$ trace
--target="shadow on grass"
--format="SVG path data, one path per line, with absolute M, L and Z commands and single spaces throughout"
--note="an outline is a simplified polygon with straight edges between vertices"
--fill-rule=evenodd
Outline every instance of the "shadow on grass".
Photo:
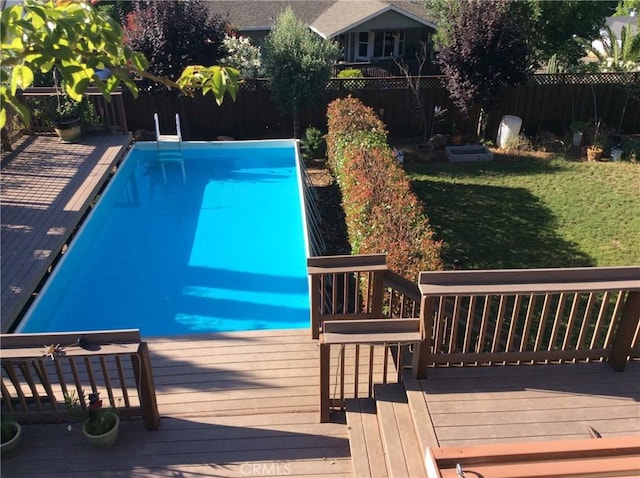
M 444 240 L 442 254 L 445 265 L 451 265 L 455 259 L 461 260 L 463 268 L 485 269 L 559 267 L 583 267 L 596 265 L 594 260 L 556 233 L 556 221 L 550 210 L 537 198 L 525 189 L 481 185 L 452 183 L 413 178 L 412 188 L 425 205 L 425 209 L 437 238 Z M 475 175 L 477 171 L 464 171 Z

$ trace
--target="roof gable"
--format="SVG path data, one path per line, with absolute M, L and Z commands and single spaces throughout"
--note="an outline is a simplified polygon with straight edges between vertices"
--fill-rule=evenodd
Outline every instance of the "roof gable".
M 331 38 L 354 28 L 363 23 L 389 11 L 394 11 L 411 19 L 420 24 L 435 29 L 435 23 L 427 17 L 426 10 L 421 2 L 405 0 L 300 0 L 252 0 L 246 1 L 232 0 L 206 2 L 212 12 L 225 15 L 233 27 L 243 30 L 270 30 L 281 12 L 290 7 L 296 17 L 309 26 L 317 33 L 324 38 Z

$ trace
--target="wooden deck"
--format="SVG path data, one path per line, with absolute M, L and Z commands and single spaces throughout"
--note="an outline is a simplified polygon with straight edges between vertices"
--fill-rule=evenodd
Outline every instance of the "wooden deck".
M 8 331 L 70 236 L 114 166 L 122 157 L 131 141 L 131 135 L 89 135 L 76 144 L 62 144 L 56 136 L 25 136 L 12 153 L 3 158 L 1 180 L 1 207 L 2 227 L 1 232 L 2 256 L 1 329 L 3 333 Z
M 210 476 L 232 477 L 253 476 L 315 476 L 348 477 L 352 475 L 347 429 L 342 414 L 334 414 L 332 423 L 319 424 L 319 354 L 317 342 L 312 340 L 308 330 L 295 331 L 251 332 L 150 339 L 149 344 L 161 419 L 159 431 L 146 431 L 143 420 L 122 421 L 117 446 L 107 451 L 94 451 L 83 438 L 79 429 L 69 432 L 64 424 L 23 426 L 24 438 L 21 452 L 15 457 L 2 463 L 2 477 L 53 476 L 77 477 L 86 476 L 89 469 L 92 476 L 177 476 L 183 477 Z
M 418 419 L 425 425 L 418 430 L 423 446 L 463 446 L 481 444 L 578 439 L 589 438 L 588 427 L 592 427 L 604 437 L 636 436 L 640 442 L 640 361 L 631 361 L 623 372 L 616 372 L 606 363 L 561 364 L 555 365 L 443 368 L 430 370 L 427 379 L 407 383 L 409 401 Z

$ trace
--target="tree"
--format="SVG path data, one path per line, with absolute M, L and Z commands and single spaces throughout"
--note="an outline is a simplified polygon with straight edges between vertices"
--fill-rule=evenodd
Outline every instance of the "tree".
M 207 6 L 200 0 L 161 1 L 157 0 L 135 0 L 133 11 L 126 16 L 125 36 L 127 44 L 133 49 L 144 54 L 149 62 L 148 70 L 157 76 L 177 77 L 188 64 L 215 64 L 224 56 L 223 38 L 228 25 L 220 16 L 211 14 Z M 144 85 L 145 89 L 154 88 L 155 84 Z
M 640 31 L 634 35 L 631 25 L 626 25 L 621 30 L 620 39 L 616 36 L 609 26 L 605 26 L 603 35 L 600 42 L 602 49 L 594 48 L 591 43 L 587 43 L 587 49 L 595 55 L 598 59 L 598 70 L 604 72 L 627 72 L 640 71 Z
M 631 15 L 634 10 L 636 15 L 640 14 L 640 0 L 621 0 L 618 4 L 614 16 L 627 16 Z
M 425 109 L 422 103 L 421 94 L 421 77 L 422 71 L 426 62 L 429 57 L 426 42 L 421 42 L 420 48 L 416 53 L 416 59 L 418 63 L 418 76 L 411 75 L 410 68 L 402 58 L 398 60 L 394 58 L 394 61 L 406 79 L 412 93 L 420 110 L 423 129 L 423 137 L 422 146 L 427 144 L 429 132 L 427 126 L 427 117 Z
M 449 44 L 441 45 L 437 60 L 447 78 L 447 87 L 454 103 L 463 114 L 467 114 L 474 104 L 478 104 L 481 108 L 478 135 L 484 122 L 484 115 L 499 101 L 503 86 L 524 83 L 528 77 L 530 64 L 528 47 L 520 35 L 516 26 L 511 20 L 508 9 L 510 3 L 505 0 L 496 0 L 489 2 L 478 0 L 466 0 L 461 2 L 451 2 L 447 9 L 448 21 L 444 37 L 448 39 Z
M 90 86 L 96 86 L 107 99 L 111 92 L 122 83 L 136 95 L 138 91 L 132 75 L 159 82 L 170 88 L 177 88 L 190 95 L 198 88 L 205 94 L 212 91 L 219 105 L 227 92 L 235 99 L 238 70 L 213 65 L 209 67 L 194 65 L 188 66 L 176 80 L 166 77 L 160 77 L 146 71 L 148 63 L 144 55 L 124 44 L 124 32 L 121 26 L 107 14 L 99 11 L 86 1 L 59 0 L 55 3 L 26 0 L 24 4 L 20 4 L 4 9 L 0 14 L 0 128 L 6 124 L 6 105 L 11 105 L 28 124 L 30 116 L 29 110 L 18 100 L 18 91 L 33 85 L 36 70 L 46 74 L 55 68 L 59 73 L 64 85 L 65 93 L 75 100 L 80 102 L 83 92 Z M 110 70 L 110 76 L 101 78 L 97 70 Z
M 262 77 L 264 73 L 262 65 L 262 60 L 260 48 L 251 44 L 250 38 L 236 35 L 225 35 L 223 42 L 226 52 L 226 56 L 222 58 L 221 63 L 235 68 L 240 72 L 240 77 L 245 78 L 258 78 Z
M 324 92 L 331 75 L 331 68 L 338 56 L 339 50 L 336 43 L 321 38 L 312 32 L 309 28 L 296 18 L 289 7 L 277 19 L 274 27 L 267 36 L 262 46 L 263 64 L 270 81 L 271 92 L 276 103 L 283 111 L 292 115 L 293 121 L 293 133 L 295 138 L 299 138 L 299 110 L 315 103 Z
M 619 40 L 609 26 L 605 26 L 604 33 L 600 42 L 601 49 L 594 48 L 591 43 L 586 44 L 587 50 L 594 54 L 598 59 L 598 70 L 604 72 L 640 72 L 640 31 L 634 35 L 632 30 L 631 25 L 626 25 L 621 29 L 621 34 Z M 633 83 L 621 85 L 625 95 L 625 101 L 622 109 L 618 127 L 618 134 L 621 130 L 623 121 L 628 103 L 631 98 L 637 99 L 640 98 L 640 85 Z M 595 104 L 595 93 L 592 86 L 592 91 L 594 95 L 594 106 Z
M 527 39 L 532 53 L 533 65 L 544 64 L 555 54 L 561 70 L 565 70 L 578 64 L 584 55 L 582 40 L 592 40 L 598 38 L 600 29 L 604 23 L 605 18 L 613 14 L 617 1 L 585 0 L 565 0 L 557 1 L 537 0 L 513 1 L 510 6 L 510 13 Z

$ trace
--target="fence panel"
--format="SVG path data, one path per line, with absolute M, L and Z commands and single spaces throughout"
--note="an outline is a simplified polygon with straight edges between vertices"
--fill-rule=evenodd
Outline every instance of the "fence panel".
M 523 131 L 531 137 L 544 130 L 564 135 L 573 120 L 592 121 L 595 116 L 593 98 L 595 93 L 597 113 L 604 125 L 617 129 L 620 124 L 622 133 L 640 133 L 640 100 L 628 96 L 628 90 L 624 86 L 640 81 L 639 74 L 598 74 L 594 75 L 535 75 L 527 85 L 505 88 L 502 99 L 489 113 L 486 138 L 491 139 L 496 135 L 501 118 L 505 115 L 515 115 L 523 118 Z M 215 139 L 218 135 L 244 139 L 290 137 L 293 129 L 290 117 L 281 114 L 271 98 L 267 80 L 249 80 L 242 85 L 235 101 L 228 99 L 219 107 L 210 96 L 183 97 L 171 92 L 151 94 L 142 92 L 137 100 L 125 91 L 124 98 L 127 122 L 130 131 L 153 130 L 153 113 L 159 112 L 161 128 L 171 128 L 176 111 L 181 114 L 185 139 Z M 300 125 L 302 130 L 310 125 L 326 129 L 326 105 L 335 98 L 352 95 L 373 109 L 387 125 L 390 135 L 402 137 L 420 136 L 424 134 L 420 109 L 404 77 L 331 79 L 324 100 L 318 102 L 312 107 L 300 112 Z M 421 82 L 421 102 L 427 115 L 427 134 L 432 134 L 433 107 L 439 106 L 448 110 L 443 121 L 434 125 L 433 133 L 451 133 L 453 122 L 462 133 L 473 134 L 479 112 L 475 107 L 467 118 L 457 111 L 446 89 L 444 77 L 422 77 Z M 626 113 L 621 116 L 626 104 Z

